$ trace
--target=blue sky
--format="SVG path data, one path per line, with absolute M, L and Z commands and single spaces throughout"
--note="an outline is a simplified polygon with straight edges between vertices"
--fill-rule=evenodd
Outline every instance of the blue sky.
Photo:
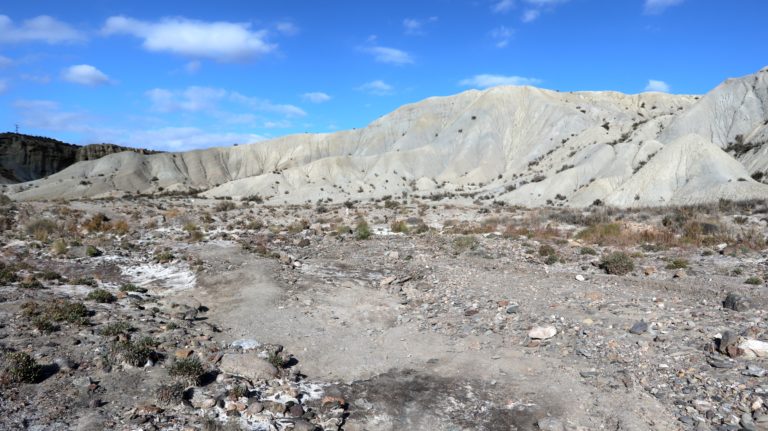
M 752 73 L 768 64 L 768 3 L 764 0 L 460 0 L 234 1 L 27 1 L 9 0 L 0 5 L 0 130 L 12 130 L 17 123 L 21 132 L 48 136 L 79 144 L 106 142 L 167 150 L 182 150 L 248 142 L 295 133 L 327 132 L 364 126 L 401 105 L 430 97 L 501 84 L 532 85 L 563 91 L 610 90 L 633 93 L 651 90 L 700 95 L 725 79 Z

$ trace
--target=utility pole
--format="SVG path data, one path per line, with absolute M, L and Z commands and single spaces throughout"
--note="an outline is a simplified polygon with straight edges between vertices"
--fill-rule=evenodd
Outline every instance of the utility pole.
M 18 136 L 19 132 L 19 126 L 17 122 L 15 125 L 15 132 Z

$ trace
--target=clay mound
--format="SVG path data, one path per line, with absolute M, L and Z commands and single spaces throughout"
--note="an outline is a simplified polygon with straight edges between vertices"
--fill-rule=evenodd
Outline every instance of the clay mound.
M 710 202 L 721 198 L 738 200 L 768 197 L 768 187 L 751 179 L 768 170 L 768 146 L 759 143 L 768 140 L 766 112 L 768 69 L 751 76 L 727 81 L 704 97 L 650 93 L 629 95 L 613 92 L 585 92 L 563 93 L 530 87 L 497 87 L 482 91 L 473 90 L 446 97 L 436 97 L 402 107 L 361 129 L 330 134 L 294 135 L 255 144 L 178 153 L 153 154 L 119 153 L 76 164 L 43 180 L 10 187 L 9 194 L 15 199 L 40 199 L 118 196 L 123 194 L 204 191 L 203 196 L 243 198 L 258 195 L 274 204 L 365 199 L 407 195 L 459 201 L 496 200 L 526 206 L 587 206 L 598 200 L 622 207 Z

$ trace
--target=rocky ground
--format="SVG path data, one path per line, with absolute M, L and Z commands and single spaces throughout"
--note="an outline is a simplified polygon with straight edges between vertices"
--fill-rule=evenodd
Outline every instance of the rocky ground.
M 151 430 L 155 429 L 346 430 L 689 430 L 768 430 L 768 326 L 765 322 L 768 214 L 765 203 L 625 212 L 596 206 L 585 210 L 532 210 L 490 205 L 457 206 L 392 200 L 338 205 L 270 206 L 264 203 L 165 197 L 64 202 L 2 203 L 0 251 L 0 429 Z

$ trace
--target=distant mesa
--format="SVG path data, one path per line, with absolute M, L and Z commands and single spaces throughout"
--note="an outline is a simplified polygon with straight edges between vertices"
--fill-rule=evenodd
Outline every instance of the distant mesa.
M 529 87 L 495 87 L 483 91 L 471 90 L 449 97 L 435 97 L 402 107 L 361 129 L 325 134 L 288 136 L 254 144 L 177 153 L 117 152 L 113 147 L 75 164 L 77 154 L 53 166 L 44 157 L 33 163 L 18 156 L 10 163 L 5 160 L 19 153 L 5 150 L 3 164 L 16 181 L 35 180 L 6 187 L 5 193 L 16 200 L 95 198 L 136 194 L 193 193 L 206 197 L 254 198 L 273 204 L 290 203 L 295 204 L 409 197 L 445 202 L 578 207 L 602 204 L 623 207 L 663 206 L 768 198 L 768 105 L 768 68 L 757 73 L 724 82 L 704 96 L 646 93 L 630 95 L 613 92 L 559 92 Z

